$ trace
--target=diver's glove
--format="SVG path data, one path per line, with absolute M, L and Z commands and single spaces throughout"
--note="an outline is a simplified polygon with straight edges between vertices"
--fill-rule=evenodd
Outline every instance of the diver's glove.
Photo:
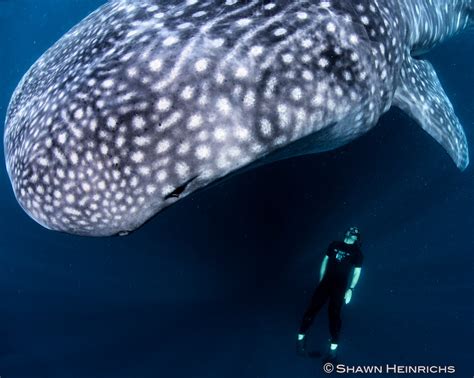
M 346 292 L 344 297 L 345 303 L 346 304 L 348 304 L 350 302 L 352 295 L 352 293 L 353 289 L 349 288 Z

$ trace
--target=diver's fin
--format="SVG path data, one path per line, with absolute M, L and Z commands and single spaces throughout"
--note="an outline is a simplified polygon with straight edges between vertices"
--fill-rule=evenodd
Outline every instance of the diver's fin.
M 459 169 L 463 170 L 469 165 L 469 155 L 467 141 L 462 127 L 454 111 L 451 103 L 444 91 L 433 67 L 429 62 L 415 59 L 409 57 L 402 66 L 399 85 L 396 90 L 393 104 L 403 110 L 420 123 L 423 129 L 442 145 L 454 161 Z

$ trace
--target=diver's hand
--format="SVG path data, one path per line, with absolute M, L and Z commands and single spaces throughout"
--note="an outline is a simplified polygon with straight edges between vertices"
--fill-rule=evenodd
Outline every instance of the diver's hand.
M 344 298 L 345 302 L 345 304 L 348 304 L 350 302 L 352 295 L 352 289 L 348 289 L 345 294 Z

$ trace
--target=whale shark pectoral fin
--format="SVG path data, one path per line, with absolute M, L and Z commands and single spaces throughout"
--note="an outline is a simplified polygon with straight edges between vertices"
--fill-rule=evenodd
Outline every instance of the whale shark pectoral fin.
M 459 169 L 463 170 L 469 165 L 469 156 L 467 140 L 463 129 L 454 111 L 452 104 L 444 91 L 433 67 L 429 62 L 421 60 L 414 59 L 410 57 L 402 66 L 399 85 L 396 90 L 393 104 L 403 110 L 420 123 L 423 129 L 442 145 L 454 161 Z

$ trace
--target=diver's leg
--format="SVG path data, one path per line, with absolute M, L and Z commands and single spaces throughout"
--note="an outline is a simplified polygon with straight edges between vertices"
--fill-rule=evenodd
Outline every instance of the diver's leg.
M 323 279 L 323 281 L 318 285 L 313 294 L 310 303 L 303 316 L 299 330 L 297 342 L 297 353 L 303 355 L 306 353 L 306 333 L 311 326 L 313 322 L 316 315 L 327 300 L 329 293 L 329 286 L 327 281 Z
M 308 307 L 305 312 L 300 325 L 299 334 L 305 334 L 311 326 L 317 313 L 318 313 L 324 304 L 327 300 L 329 295 L 329 285 L 324 279 L 317 287 L 314 292 L 312 296 L 311 301 Z
M 333 287 L 332 288 L 329 298 L 328 310 L 329 322 L 329 327 L 331 338 L 331 351 L 335 351 L 338 345 L 342 322 L 341 317 L 341 312 L 343 304 L 345 291 L 345 285 L 338 285 Z

